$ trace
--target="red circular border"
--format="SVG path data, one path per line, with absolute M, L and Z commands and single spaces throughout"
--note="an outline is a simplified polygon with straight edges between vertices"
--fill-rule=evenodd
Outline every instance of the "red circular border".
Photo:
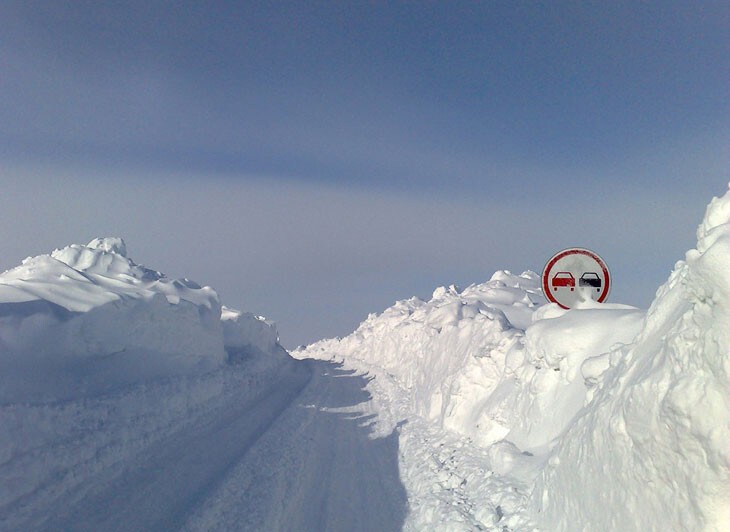
M 611 283 L 609 270 L 603 259 L 595 253 L 589 250 L 582 248 L 569 248 L 559 252 L 550 259 L 546 264 L 543 270 L 542 281 L 543 292 L 548 300 L 559 305 L 562 309 L 570 309 L 555 299 L 549 289 L 548 281 L 548 277 L 549 270 L 553 267 L 556 262 L 567 255 L 578 254 L 586 255 L 594 259 L 602 269 L 605 281 L 605 289 L 596 301 L 600 303 L 604 302 L 608 295 Z

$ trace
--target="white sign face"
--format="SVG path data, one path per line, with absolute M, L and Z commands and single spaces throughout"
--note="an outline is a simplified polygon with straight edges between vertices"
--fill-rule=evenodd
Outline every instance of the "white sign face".
M 580 248 L 570 248 L 562 251 L 553 256 L 547 263 L 542 274 L 542 283 L 544 294 L 549 301 L 553 302 L 566 309 L 574 308 L 579 302 L 590 300 L 602 302 L 607 298 L 611 281 L 609 271 L 604 261 L 595 253 L 589 250 Z

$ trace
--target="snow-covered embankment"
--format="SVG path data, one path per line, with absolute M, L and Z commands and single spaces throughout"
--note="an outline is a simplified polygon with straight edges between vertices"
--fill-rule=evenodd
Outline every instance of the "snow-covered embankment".
M 69 499 L 81 499 L 100 482 L 119 474 L 140 452 L 182 430 L 230 408 L 241 408 L 292 371 L 293 362 L 278 342 L 276 327 L 262 318 L 222 307 L 217 292 L 186 279 L 175 280 L 131 262 L 121 238 L 95 239 L 87 245 L 73 245 L 42 256 L 26 259 L 22 265 L 0 275 L 0 529 L 53 528 L 48 517 L 62 512 Z
M 366 369 L 395 383 L 406 400 L 401 417 L 421 416 L 481 446 L 486 452 L 484 461 L 469 459 L 475 471 L 461 471 L 463 492 L 468 478 L 473 505 L 493 508 L 493 512 L 474 512 L 480 525 L 522 530 L 725 530 L 730 524 L 730 348 L 730 193 L 712 202 L 698 231 L 698 244 L 676 268 L 648 312 L 624 305 L 587 303 L 569 312 L 543 301 L 536 273 L 497 272 L 489 282 L 460 291 L 454 287 L 437 289 L 429 302 L 414 298 L 398 302 L 380 315 L 372 315 L 347 338 L 320 341 L 295 355 L 343 360 L 347 365 Z M 404 428 L 402 446 L 412 448 L 409 439 L 426 439 Z M 436 523 L 427 515 L 415 523 Z
M 571 523 L 586 523 L 586 530 L 730 530 L 730 267 L 730 193 L 711 202 L 697 233 L 697 248 L 687 252 L 686 260 L 678 262 L 667 283 L 660 288 L 641 332 L 634 343 L 605 356 L 606 368 L 595 396 L 562 439 L 538 481 L 533 500 L 534 509 L 547 529 L 558 530 L 572 529 Z
M 126 256 L 126 246 L 120 238 L 93 239 L 87 246 L 72 245 L 45 255 L 26 259 L 21 265 L 0 275 L 0 402 L 51 399 L 92 393 L 149 378 L 210 370 L 226 362 L 229 351 L 241 352 L 249 348 L 268 353 L 279 353 L 275 326 L 250 314 L 222 308 L 218 294 L 211 287 L 202 287 L 187 279 L 169 279 L 159 272 L 137 265 Z

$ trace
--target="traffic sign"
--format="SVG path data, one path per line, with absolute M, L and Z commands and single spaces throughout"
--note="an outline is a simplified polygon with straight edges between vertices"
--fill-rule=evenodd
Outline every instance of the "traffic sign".
M 589 250 L 581 248 L 571 248 L 558 252 L 547 262 L 542 275 L 543 292 L 547 299 L 565 309 L 573 308 L 582 301 L 591 300 L 598 302 L 604 302 L 609 292 L 611 281 L 609 270 L 604 261 L 595 253 Z

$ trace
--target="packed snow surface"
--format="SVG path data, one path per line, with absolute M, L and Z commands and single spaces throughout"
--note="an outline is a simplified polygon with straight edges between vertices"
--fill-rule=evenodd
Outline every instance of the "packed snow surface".
M 99 239 L 28 260 L 0 277 L 0 530 L 370 530 L 609 531 L 730 530 L 730 265 L 730 193 L 713 200 L 698 231 L 698 243 L 676 266 L 647 312 L 626 305 L 585 302 L 570 311 L 544 301 L 537 273 L 498 271 L 489 281 L 464 288 L 440 287 L 426 300 L 412 297 L 368 318 L 348 337 L 319 341 L 288 356 L 278 344 L 275 325 L 257 315 L 223 308 L 215 291 L 186 280 L 173 280 L 131 262 L 122 239 Z

